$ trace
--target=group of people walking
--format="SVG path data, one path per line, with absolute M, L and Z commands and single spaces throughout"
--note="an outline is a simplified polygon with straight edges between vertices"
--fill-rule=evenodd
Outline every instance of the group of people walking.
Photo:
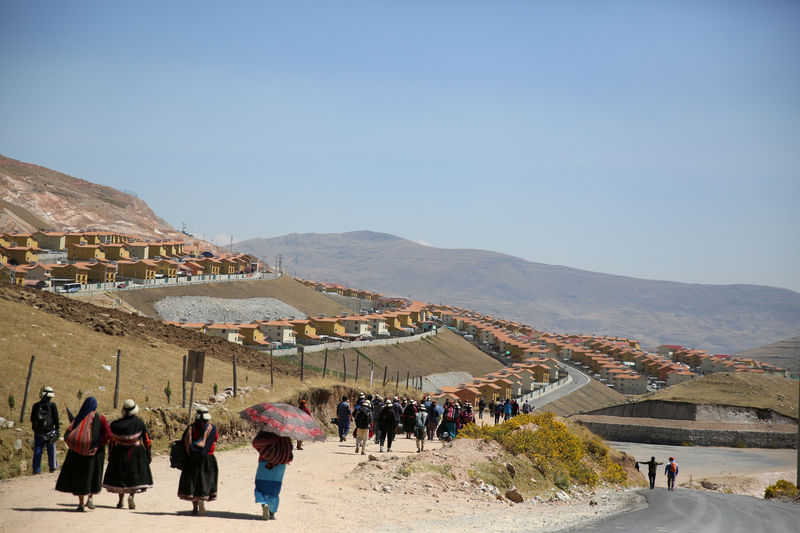
M 426 440 L 432 440 L 437 436 L 445 442 L 452 441 L 463 426 L 476 421 L 471 403 L 467 402 L 462 406 L 460 402 L 454 402 L 448 399 L 442 406 L 426 395 L 418 402 L 414 399 L 403 397 L 383 398 L 379 395 L 367 395 L 361 392 L 351 407 L 348 397 L 344 396 L 337 406 L 337 422 L 340 442 L 344 442 L 349 434 L 351 421 L 356 425 L 353 434 L 355 441 L 355 452 L 365 454 L 368 443 L 373 437 L 381 452 L 391 452 L 396 435 L 405 433 L 407 439 L 416 438 L 417 453 L 423 452 Z
M 669 457 L 664 471 L 667 478 L 667 486 L 668 490 L 675 491 L 675 481 L 679 471 L 677 463 L 673 457 Z M 663 462 L 657 462 L 653 455 L 649 461 L 637 461 L 636 465 L 638 470 L 638 465 L 648 465 L 648 470 L 649 486 L 651 490 L 655 488 L 655 482 L 658 466 L 664 464 Z

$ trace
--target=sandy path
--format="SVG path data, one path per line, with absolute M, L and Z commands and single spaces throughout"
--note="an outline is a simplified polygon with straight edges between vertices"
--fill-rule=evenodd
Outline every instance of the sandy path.
M 373 490 L 361 480 L 346 475 L 366 458 L 354 453 L 352 439 L 343 444 L 334 439 L 324 443 L 306 444 L 303 451 L 296 451 L 293 463 L 287 468 L 277 520 L 267 522 L 260 520 L 260 507 L 253 502 L 253 480 L 256 467 L 255 450 L 241 449 L 219 453 L 220 475 L 219 499 L 207 504 L 207 517 L 194 517 L 189 514 L 192 505 L 178 499 L 176 493 L 180 471 L 169 468 L 167 456 L 155 457 L 152 466 L 156 487 L 136 497 L 137 510 L 116 510 L 116 496 L 105 492 L 95 496 L 97 508 L 86 513 L 75 513 L 77 498 L 54 490 L 56 474 L 17 478 L 0 483 L 0 532 L 32 532 L 77 531 L 90 527 L 97 530 L 112 530 L 116 533 L 153 530 L 171 530 L 200 524 L 213 530 L 229 532 L 291 530 L 296 532 L 337 531 L 369 531 L 395 529 L 403 519 L 402 530 L 479 531 L 494 523 L 493 530 L 531 530 L 618 510 L 632 503 L 635 494 L 601 493 L 591 497 L 600 502 L 600 506 L 589 508 L 588 501 L 572 500 L 571 504 L 526 502 L 516 506 L 456 490 L 440 494 L 405 494 L 398 488 L 390 494 Z M 415 453 L 414 439 L 399 438 L 393 448 L 393 454 L 401 459 Z M 377 454 L 377 447 L 373 443 L 367 451 L 386 459 L 388 454 Z M 434 452 L 442 446 L 437 441 L 426 454 Z

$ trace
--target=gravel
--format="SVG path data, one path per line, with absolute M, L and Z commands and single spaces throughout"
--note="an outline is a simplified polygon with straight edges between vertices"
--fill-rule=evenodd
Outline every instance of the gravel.
M 154 308 L 162 319 L 173 321 L 199 323 L 213 322 L 218 323 L 247 323 L 257 320 L 271 320 L 289 318 L 304 318 L 305 314 L 293 307 L 277 299 L 269 298 L 227 299 L 201 296 L 170 296 L 162 299 L 154 304 Z
M 430 374 L 423 377 L 423 385 L 422 389 L 426 391 L 435 391 L 445 386 L 457 386 L 458 384 L 472 381 L 473 377 L 472 375 L 466 372 L 446 372 L 442 373 Z

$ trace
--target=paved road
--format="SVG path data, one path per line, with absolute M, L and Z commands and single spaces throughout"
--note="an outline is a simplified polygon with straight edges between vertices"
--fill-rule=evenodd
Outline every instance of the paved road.
M 679 489 L 671 493 L 665 489 L 658 488 L 652 491 L 644 489 L 640 491 L 648 501 L 648 505 L 641 509 L 567 531 L 588 531 L 600 533 L 646 532 L 683 533 L 695 532 L 711 533 L 796 533 L 800 528 L 800 505 L 772 502 L 753 497 L 694 491 Z
M 584 373 L 567 365 L 562 366 L 572 378 L 571 382 L 535 398 L 529 401 L 533 408 L 538 409 L 571 393 L 579 389 L 588 383 L 591 378 Z

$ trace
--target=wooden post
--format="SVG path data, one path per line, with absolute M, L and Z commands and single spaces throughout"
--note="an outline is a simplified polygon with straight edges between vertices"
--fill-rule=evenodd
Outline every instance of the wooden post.
M 236 355 L 234 355 L 233 358 L 233 396 L 237 398 L 238 392 L 237 359 Z
M 186 408 L 186 379 L 185 381 L 187 362 L 187 355 L 183 355 L 183 364 L 181 377 L 182 387 L 182 408 Z
M 273 388 L 274 386 L 274 375 L 273 356 L 273 351 L 274 350 L 270 349 L 270 387 Z
M 325 348 L 324 360 L 324 364 L 323 369 L 322 378 L 325 379 L 327 370 L 328 354 L 328 350 L 329 349 Z
M 360 357 L 357 352 L 356 355 L 356 362 L 355 379 L 356 383 L 358 381 L 359 371 L 359 367 Z
M 187 425 L 192 423 L 192 414 L 195 386 L 196 368 L 192 368 L 192 378 L 190 394 L 190 399 L 188 411 L 188 421 Z
M 30 382 L 31 382 L 33 366 L 34 366 L 35 355 L 32 355 L 30 360 L 29 369 L 26 382 L 22 404 L 20 411 L 20 417 L 19 422 L 23 423 L 29 392 Z
M 301 350 L 300 369 L 300 381 L 303 382 L 304 380 L 304 350 Z
M 382 386 L 385 387 L 387 383 L 387 379 L 388 365 L 384 367 L 384 374 L 383 379 Z
M 374 370 L 374 362 L 371 362 L 370 373 L 370 388 L 374 387 L 373 386 Z
M 118 409 L 119 388 L 120 376 L 120 369 L 121 351 L 119 348 L 117 352 L 116 367 L 116 373 L 114 395 L 113 404 L 113 408 Z
M 343 373 L 343 379 L 346 384 L 347 374 L 346 363 L 346 359 L 344 351 L 342 351 L 343 367 L 344 372 Z
M 410 371 L 407 371 L 406 389 L 410 388 L 409 387 Z
M 399 389 L 399 374 L 400 374 L 399 370 L 397 370 L 396 377 L 396 388 L 395 393 L 396 395 Z

